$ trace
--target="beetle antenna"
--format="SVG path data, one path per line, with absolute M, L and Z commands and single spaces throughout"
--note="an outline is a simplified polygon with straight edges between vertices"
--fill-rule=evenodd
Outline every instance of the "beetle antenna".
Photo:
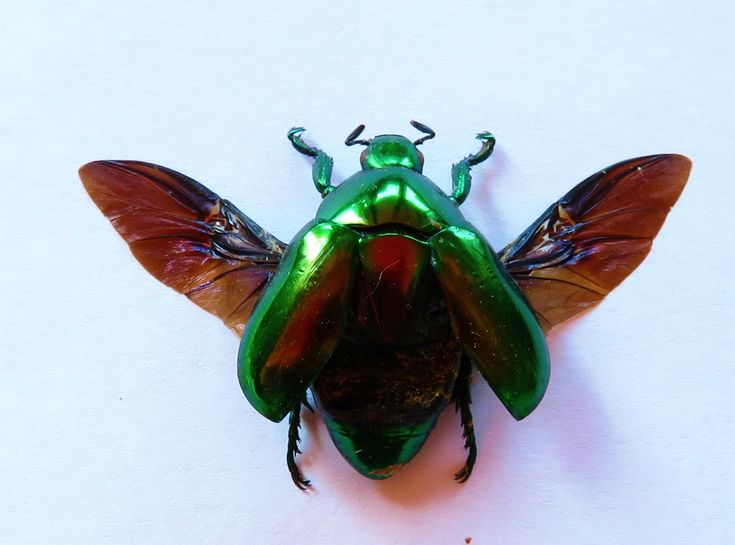
M 412 126 L 421 132 L 427 135 L 414 141 L 413 144 L 416 146 L 421 145 L 422 143 L 435 137 L 435 133 L 432 129 L 425 125 L 417 121 L 413 120 L 410 123 Z
M 353 130 L 348 136 L 345 140 L 345 145 L 350 146 L 356 145 L 358 144 L 368 146 L 371 141 L 362 139 L 357 141 L 357 137 L 363 132 L 365 128 L 365 124 L 361 124 Z

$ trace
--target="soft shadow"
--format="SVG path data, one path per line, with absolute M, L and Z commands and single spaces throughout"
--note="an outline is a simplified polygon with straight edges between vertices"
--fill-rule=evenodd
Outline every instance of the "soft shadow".
M 493 154 L 490 160 L 482 165 L 482 170 L 478 173 L 479 167 L 477 167 L 473 173 L 473 188 L 479 193 L 481 202 L 486 202 L 491 199 L 490 186 L 490 180 L 499 178 L 506 172 L 510 163 L 508 155 L 501 149 L 496 149 Z
M 485 474 L 500 470 L 495 461 L 495 453 L 496 445 L 504 443 L 507 428 L 502 418 L 497 418 L 497 407 L 493 407 L 492 392 L 476 372 L 473 377 L 472 395 L 473 399 L 472 407 L 478 446 L 478 456 L 474 471 L 467 483 L 458 483 L 454 478 L 454 474 L 462 468 L 466 460 L 467 452 L 463 447 L 464 443 L 459 417 L 452 404 L 446 408 L 424 446 L 414 459 L 391 478 L 381 481 L 372 481 L 373 488 L 387 500 L 398 505 L 410 507 L 417 507 L 440 500 L 445 501 L 464 494 L 476 495 L 469 486 L 469 482 L 477 479 L 480 472 Z
M 559 458 L 555 466 L 564 468 L 571 481 L 581 484 L 586 488 L 598 486 L 600 482 L 614 479 L 617 472 L 614 438 L 606 409 L 589 384 L 587 373 L 594 355 L 580 358 L 565 346 L 565 339 L 574 332 L 576 319 L 555 329 L 548 339 L 552 362 L 552 375 L 549 393 L 542 403 L 543 413 L 536 416 L 531 429 L 527 433 L 539 433 L 538 444 L 545 443 L 552 456 L 554 447 Z M 392 477 L 383 481 L 369 481 L 370 485 L 387 500 L 401 506 L 418 507 L 435 501 L 439 498 L 450 499 L 469 491 L 469 486 L 456 483 L 452 476 L 464 463 L 465 455 L 458 416 L 451 405 L 445 411 L 423 448 L 413 460 Z M 498 480 L 492 476 L 503 472 L 502 464 L 508 463 L 508 450 L 514 449 L 521 436 L 513 433 L 512 427 L 520 425 L 505 414 L 505 410 L 481 377 L 475 372 L 472 391 L 474 401 L 472 406 L 478 443 L 478 460 L 471 479 L 483 479 L 484 496 L 501 497 L 505 492 L 493 489 Z M 525 434 L 525 441 L 534 441 Z
M 587 486 L 594 486 L 601 481 L 613 478 L 616 472 L 615 440 L 606 408 L 590 385 L 587 378 L 589 370 L 593 370 L 594 354 L 578 354 L 567 348 L 566 340 L 574 334 L 575 322 L 584 316 L 580 316 L 554 329 L 548 338 L 552 364 L 551 385 L 555 393 L 547 399 L 547 422 L 558 452 L 560 465 L 568 470 L 569 475 Z
M 503 234 L 501 220 L 504 212 L 498 207 L 497 198 L 497 193 L 490 188 L 504 179 L 503 174 L 509 169 L 510 161 L 506 153 L 499 149 L 494 152 L 492 157 L 488 163 L 482 165 L 482 171 L 477 166 L 473 172 L 473 179 L 472 192 L 467 202 L 471 201 L 472 207 L 480 212 L 479 216 L 475 218 L 473 222 L 480 231 L 487 235 L 493 233 Z M 493 243 L 496 237 L 490 237 Z

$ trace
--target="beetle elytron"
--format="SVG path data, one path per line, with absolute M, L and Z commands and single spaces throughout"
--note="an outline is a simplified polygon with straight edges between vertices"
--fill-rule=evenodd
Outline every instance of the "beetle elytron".
M 86 189 L 149 273 L 220 318 L 241 337 L 237 372 L 245 396 L 261 414 L 278 423 L 290 413 L 287 464 L 294 483 L 302 489 L 309 485 L 296 466 L 301 410 L 310 388 L 337 449 L 358 472 L 375 480 L 389 477 L 418 452 L 444 408 L 452 401 L 459 412 L 468 454 L 466 464 L 454 477 L 461 482 L 470 477 L 477 451 L 470 409 L 470 376 L 474 365 L 515 419 L 527 417 L 540 402 L 549 381 L 549 358 L 544 335 L 551 327 L 597 303 L 644 259 L 667 214 L 684 187 L 692 163 L 681 155 L 655 155 L 623 161 L 595 174 L 571 190 L 498 255 L 458 210 L 470 191 L 470 168 L 491 156 L 495 141 L 491 133 L 479 133 L 481 149 L 452 167 L 452 193 L 448 196 L 421 173 L 424 159 L 417 147 L 435 135 L 426 125 L 411 122 L 424 136 L 413 142 L 400 135 L 381 135 L 369 140 L 358 139 L 365 127 L 360 125 L 344 142 L 366 146 L 360 157 L 362 169 L 336 187 L 331 182 L 332 158 L 302 141 L 302 128 L 293 128 L 287 136 L 297 151 L 314 159 L 313 180 L 323 199 L 315 217 L 285 246 L 232 205 L 193 180 L 164 167 L 133 161 L 95 161 L 79 169 Z

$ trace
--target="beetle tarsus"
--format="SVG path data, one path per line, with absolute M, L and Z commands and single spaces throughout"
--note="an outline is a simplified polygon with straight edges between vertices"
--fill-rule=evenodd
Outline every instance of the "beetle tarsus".
M 319 150 L 305 143 L 300 135 L 306 130 L 302 127 L 293 127 L 288 132 L 287 136 L 293 147 L 300 153 L 311 157 L 315 157 Z
M 297 488 L 304 491 L 311 486 L 310 481 L 304 477 L 297 465 L 295 459 L 296 455 L 302 453 L 298 445 L 300 441 L 299 433 L 300 421 L 301 402 L 299 402 L 295 408 L 291 411 L 289 420 L 288 443 L 286 461 L 292 479 Z
M 464 483 L 471 475 L 477 456 L 477 448 L 472 415 L 470 408 L 471 400 L 470 387 L 470 383 L 472 368 L 470 360 L 464 355 L 461 356 L 460 368 L 453 393 L 452 400 L 454 402 L 456 411 L 460 413 L 461 422 L 463 430 L 463 436 L 465 440 L 464 448 L 468 451 L 468 454 L 465 466 L 455 474 L 454 478 L 460 483 Z

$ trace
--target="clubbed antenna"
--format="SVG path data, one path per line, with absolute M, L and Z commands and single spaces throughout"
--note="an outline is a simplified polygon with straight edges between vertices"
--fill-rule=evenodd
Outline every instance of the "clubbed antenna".
M 417 121 L 413 120 L 410 123 L 412 126 L 421 132 L 427 135 L 414 141 L 413 143 L 416 147 L 426 141 L 435 137 L 435 133 L 432 129 L 425 125 Z
M 357 137 L 365 130 L 365 125 L 361 124 L 349 134 L 345 141 L 345 145 L 350 146 L 356 145 L 358 144 L 367 146 L 371 141 L 362 139 L 357 141 Z

